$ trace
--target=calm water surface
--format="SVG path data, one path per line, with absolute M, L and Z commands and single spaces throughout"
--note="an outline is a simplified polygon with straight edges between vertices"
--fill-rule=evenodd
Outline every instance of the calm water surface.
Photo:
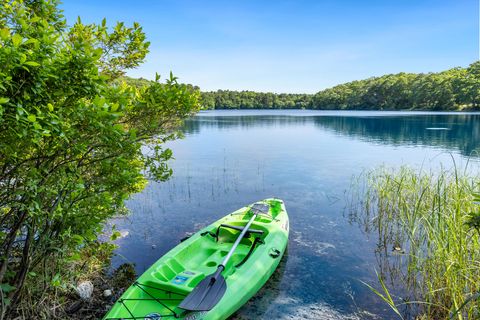
M 150 183 L 144 192 L 133 197 L 127 204 L 132 213 L 128 218 L 116 221 L 117 228 L 123 230 L 126 236 L 120 240 L 114 265 L 133 261 L 139 274 L 174 246 L 186 235 L 247 204 L 269 197 L 277 197 L 284 200 L 290 217 L 290 239 L 287 253 L 273 277 L 264 288 L 235 315 L 234 319 L 375 319 L 394 318 L 394 314 L 360 280 L 376 286 L 375 235 L 364 234 L 358 225 L 350 224 L 345 212 L 346 200 L 345 192 L 350 188 L 352 177 L 360 175 L 362 171 L 384 165 L 395 167 L 403 165 L 435 169 L 453 166 L 452 157 L 458 166 L 464 166 L 469 162 L 479 162 L 475 150 L 480 147 L 480 114 L 467 114 L 403 112 L 225 111 L 209 111 L 200 113 L 184 125 L 185 138 L 169 144 L 174 153 L 175 160 L 170 163 L 175 173 L 167 183 Z

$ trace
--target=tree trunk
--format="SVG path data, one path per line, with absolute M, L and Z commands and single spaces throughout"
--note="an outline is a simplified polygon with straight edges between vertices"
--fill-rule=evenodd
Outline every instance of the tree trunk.
M 13 282 L 13 285 L 16 289 L 10 294 L 11 300 L 12 305 L 15 305 L 16 301 L 20 295 L 21 290 L 24 284 L 24 282 L 30 266 L 30 249 L 33 237 L 34 230 L 32 226 L 28 226 L 27 236 L 25 242 L 23 249 L 22 256 L 22 261 L 21 259 L 20 267 L 17 273 Z
M 2 283 L 6 272 L 9 261 L 9 257 L 12 246 L 16 238 L 18 232 L 22 226 L 24 221 L 27 216 L 27 212 L 25 211 L 20 214 L 20 215 L 17 221 L 11 229 L 9 233 L 3 246 L 4 248 L 2 253 L 3 255 L 3 260 L 0 261 L 0 283 Z

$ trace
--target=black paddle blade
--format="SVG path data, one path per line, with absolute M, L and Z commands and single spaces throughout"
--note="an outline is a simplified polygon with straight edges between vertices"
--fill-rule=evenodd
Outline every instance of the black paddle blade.
M 212 309 L 220 300 L 223 296 L 226 290 L 226 283 L 224 277 L 220 275 L 212 282 L 213 275 L 209 275 L 202 280 L 179 305 L 180 308 L 185 310 L 192 311 L 208 311 Z

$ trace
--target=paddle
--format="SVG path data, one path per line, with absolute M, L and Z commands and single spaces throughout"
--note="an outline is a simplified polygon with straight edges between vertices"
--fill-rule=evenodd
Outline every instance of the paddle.
M 251 208 L 253 215 L 238 237 L 227 255 L 214 273 L 205 277 L 190 293 L 180 304 L 179 308 L 189 311 L 209 311 L 218 303 L 225 293 L 227 287 L 225 279 L 221 274 L 225 268 L 225 267 L 235 250 L 253 222 L 258 213 L 264 212 L 266 210 L 268 213 L 268 205 L 259 203 L 255 203 Z

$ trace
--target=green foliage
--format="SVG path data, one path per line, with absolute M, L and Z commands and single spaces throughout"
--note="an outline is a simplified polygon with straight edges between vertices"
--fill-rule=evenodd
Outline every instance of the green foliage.
M 480 101 L 480 62 L 476 61 L 467 68 L 455 68 L 439 73 L 418 74 L 404 73 L 394 74 L 341 84 L 321 91 L 313 95 L 305 94 L 285 94 L 263 93 L 248 91 L 237 92 L 220 90 L 215 92 L 202 92 L 202 105 L 204 109 L 307 109 L 330 110 L 446 110 L 478 109 Z
M 147 178 L 141 173 L 149 173 L 152 179 L 166 180 L 171 172 L 166 163 L 172 156 L 171 151 L 160 146 L 165 141 L 176 138 L 176 129 L 183 119 L 198 109 L 199 94 L 190 86 L 181 84 L 171 75 L 163 84 L 158 80 L 137 88 L 119 79 L 126 69 L 140 65 L 148 51 L 148 43 L 140 26 L 136 23 L 130 28 L 119 22 L 111 31 L 104 20 L 100 25 L 83 25 L 79 19 L 71 28 L 67 28 L 56 1 L 3 1 L 0 17 L 0 185 L 0 284 L 16 287 L 7 294 L 13 303 L 17 300 L 28 274 L 47 259 L 55 259 L 60 263 L 96 239 L 106 219 L 120 213 L 125 213 L 124 200 L 144 187 Z

